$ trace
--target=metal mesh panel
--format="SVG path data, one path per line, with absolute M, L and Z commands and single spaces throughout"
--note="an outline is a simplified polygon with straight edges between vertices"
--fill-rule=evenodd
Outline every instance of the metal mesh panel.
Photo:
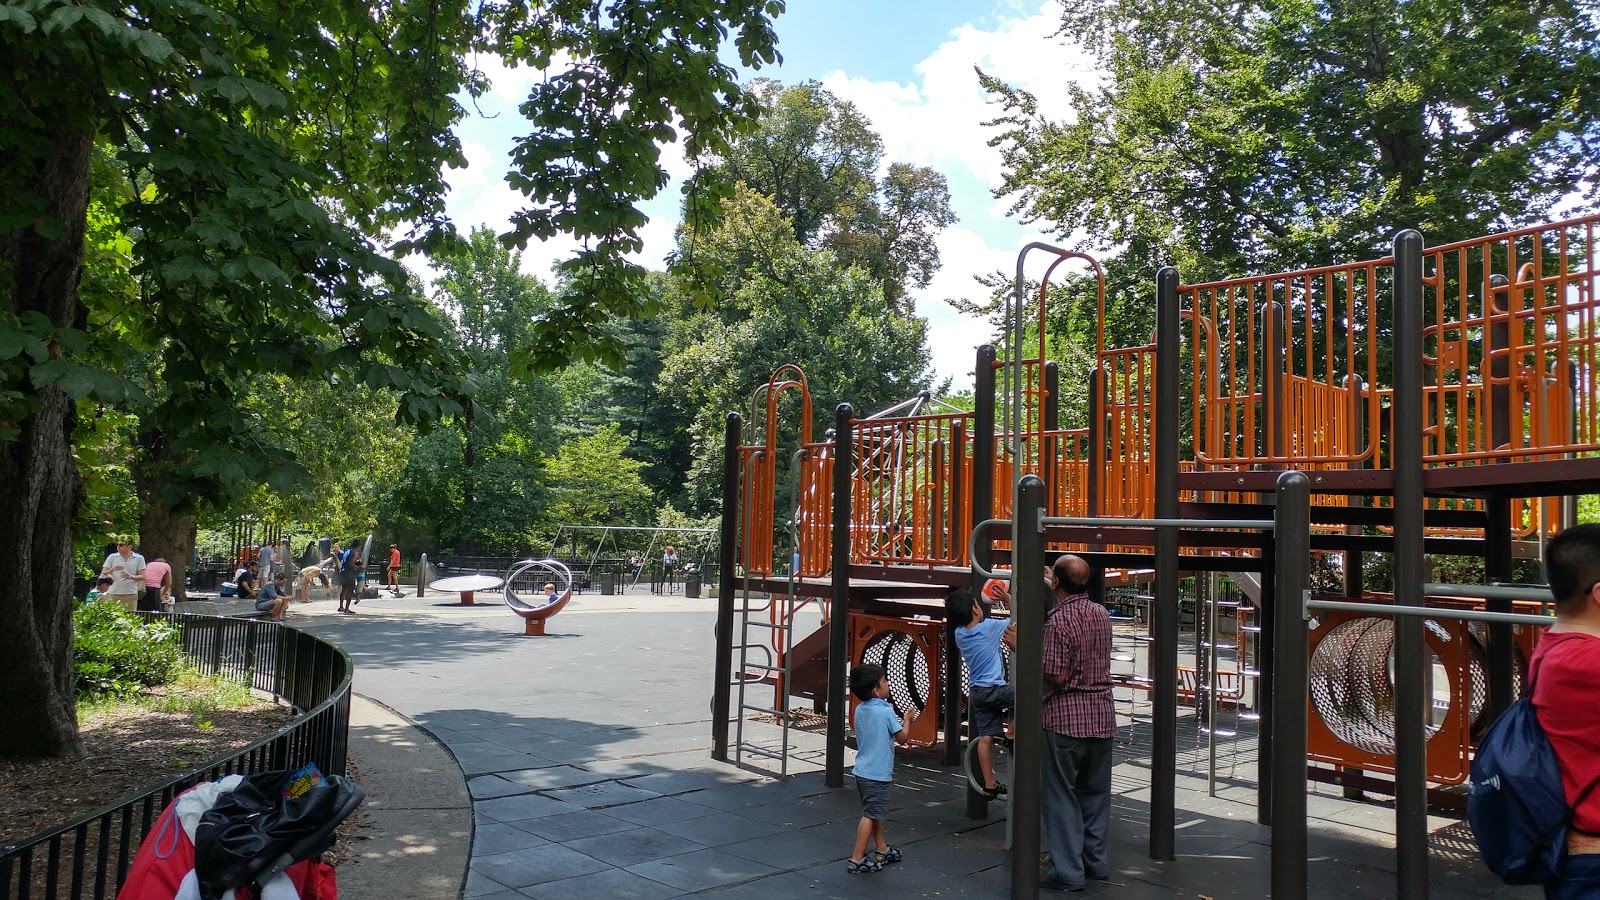
M 1310 662 L 1310 693 L 1314 710 L 1336 739 L 1366 752 L 1381 755 L 1394 755 L 1395 725 L 1393 673 L 1393 625 L 1389 619 L 1373 617 L 1350 620 L 1337 625 L 1319 642 Z M 1428 730 L 1430 735 L 1444 718 L 1437 697 Z M 1429 679 L 1439 659 L 1430 647 Z
M 902 719 L 912 718 L 925 708 L 930 688 L 930 663 L 925 652 L 908 633 L 890 630 L 880 632 L 871 638 L 862 653 L 860 661 L 883 666 L 890 689 L 890 702 Z

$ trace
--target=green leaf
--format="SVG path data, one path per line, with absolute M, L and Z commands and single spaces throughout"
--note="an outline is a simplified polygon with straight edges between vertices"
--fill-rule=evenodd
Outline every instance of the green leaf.
M 16 6 L 8 5 L 0 5 L 0 22 L 8 22 L 15 23 L 24 34 L 31 33 L 37 28 L 37 23 L 33 16 L 26 11 Z

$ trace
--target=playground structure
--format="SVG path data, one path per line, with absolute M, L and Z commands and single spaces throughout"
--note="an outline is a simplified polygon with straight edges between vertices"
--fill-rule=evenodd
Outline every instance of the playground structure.
M 574 591 L 574 576 L 566 565 L 552 558 L 524 560 L 514 565 L 508 572 L 504 580 L 503 599 L 509 609 L 525 621 L 525 635 L 536 636 L 545 635 L 545 622 L 563 609 L 572 598 Z M 557 584 L 556 600 L 544 602 L 541 590 L 545 583 Z
M 1175 733 L 1180 699 L 1203 699 L 1212 723 L 1219 700 L 1258 718 L 1258 819 L 1272 823 L 1292 767 L 1315 779 L 1395 795 L 1401 897 L 1426 896 L 1428 790 L 1462 783 L 1477 734 L 1516 696 L 1536 637 L 1537 592 L 1426 583 L 1427 555 L 1481 558 L 1488 583 L 1509 582 L 1516 559 L 1538 559 L 1541 541 L 1574 519 L 1574 496 L 1600 490 L 1597 215 L 1433 247 L 1406 231 L 1382 259 L 1188 285 L 1169 267 L 1155 276 L 1154 340 L 1140 347 L 1106 348 L 1104 278 L 1092 258 L 1038 244 L 1022 250 L 1011 310 L 1010 359 L 978 349 L 973 411 L 921 410 L 858 419 L 842 404 L 827 436 L 814 440 L 809 387 L 799 367 L 782 366 L 756 395 L 749 444 L 739 414 L 728 416 L 713 755 L 729 757 L 729 727 L 750 712 L 773 714 L 787 729 L 796 697 L 828 712 L 827 778 L 842 784 L 847 667 L 866 658 L 889 663 L 893 700 L 915 744 L 941 747 L 947 764 L 960 759 L 960 661 L 942 623 L 941 594 L 1023 554 L 1022 534 L 1038 531 L 1040 559 L 1076 551 L 1095 567 L 1097 600 L 1121 584 L 1154 584 L 1137 599 L 1148 628 L 1149 670 L 1119 679 L 1152 703 L 1151 857 L 1174 859 Z M 1045 322 L 1053 275 L 1070 262 L 1094 272 L 1101 326 L 1085 428 L 1060 428 L 1059 366 L 1046 358 Z M 1211 615 L 1190 667 L 1179 660 L 1180 579 L 1232 578 L 1243 600 L 1195 604 Z M 1306 510 L 1300 536 L 1272 524 L 1285 471 L 1303 475 Z M 1343 596 L 1300 601 L 1300 578 L 1312 556 L 1338 561 Z M 1363 555 L 1389 554 L 1394 585 L 1384 593 L 1365 589 Z M 1023 265 L 1030 252 L 1050 259 L 1035 300 L 1025 303 Z M 1217 619 L 1231 618 L 1231 670 L 1218 668 Z M 1275 721 L 1279 706 L 1301 710 L 1306 729 Z M 747 702 L 747 690 L 771 685 L 773 706 Z M 795 421 L 780 421 L 780 397 L 798 397 Z M 1274 739 L 1286 727 L 1284 744 L 1305 763 L 1285 764 Z M 786 757 L 787 737 L 776 753 L 735 742 L 731 750 Z M 1019 653 L 1019 729 L 1027 666 Z M 1024 486 L 1037 494 L 1037 508 L 1019 503 Z

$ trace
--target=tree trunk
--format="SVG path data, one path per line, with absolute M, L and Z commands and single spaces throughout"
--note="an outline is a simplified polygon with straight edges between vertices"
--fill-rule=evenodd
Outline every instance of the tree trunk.
M 0 579 L 0 736 L 0 756 L 64 756 L 82 753 L 76 718 L 72 650 L 73 519 L 82 497 L 82 485 L 72 454 L 71 438 L 76 404 L 53 384 L 38 389 L 24 377 L 18 388 L 38 407 L 21 420 L 18 438 L 0 443 L 0 559 L 6 560 L 6 575 Z M 58 130 L 24 128 L 47 145 L 37 150 L 25 183 L 4 186 L 12 196 L 31 192 L 43 201 L 43 221 L 0 235 L 0 282 L 9 281 L 11 314 L 41 313 L 56 327 L 80 326 L 83 314 L 77 293 L 84 239 L 92 133 L 57 126 Z M 23 128 L 15 122 L 0 121 L 0 128 Z M 59 231 L 39 226 L 60 224 Z
M 186 601 L 185 586 L 187 566 L 191 557 L 196 529 L 193 513 L 174 515 L 165 490 L 166 482 L 160 472 L 169 461 L 173 435 L 170 431 L 150 429 L 141 431 L 138 437 L 140 455 L 132 469 L 137 495 L 141 501 L 140 532 L 140 549 L 146 560 L 165 559 L 172 568 L 172 598 Z

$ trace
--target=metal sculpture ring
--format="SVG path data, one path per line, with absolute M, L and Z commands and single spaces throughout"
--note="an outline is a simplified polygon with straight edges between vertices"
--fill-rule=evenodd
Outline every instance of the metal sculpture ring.
M 568 567 L 557 559 L 525 559 L 512 565 L 508 571 L 504 580 L 503 597 L 505 604 L 525 621 L 525 635 L 544 635 L 544 621 L 559 612 L 571 599 L 574 587 L 574 577 Z M 555 584 L 557 588 L 554 600 L 548 600 L 540 591 L 543 584 Z

